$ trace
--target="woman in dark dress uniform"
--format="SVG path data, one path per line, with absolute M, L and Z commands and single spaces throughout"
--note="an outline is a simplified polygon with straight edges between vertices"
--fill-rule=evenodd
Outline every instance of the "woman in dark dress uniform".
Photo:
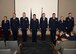
M 9 36 L 9 27 L 10 29 L 9 20 L 8 21 L 7 16 L 4 16 L 4 20 L 2 20 L 2 27 L 3 33 L 4 41 L 8 40 Z
M 65 21 L 63 16 L 61 16 L 59 22 L 59 26 L 58 26 L 60 31 L 61 31 L 65 32 L 66 28 L 66 23 L 65 22 L 67 21 Z
M 41 36 L 41 40 L 44 41 L 46 37 L 46 33 L 47 27 L 47 18 L 45 17 L 45 13 L 42 13 L 42 17 L 40 19 L 40 24 Z
M 33 14 L 33 19 L 31 19 L 30 26 L 30 28 L 32 32 L 32 42 L 36 42 L 37 40 L 37 32 L 39 28 L 39 22 L 37 18 L 36 19 L 36 14 Z

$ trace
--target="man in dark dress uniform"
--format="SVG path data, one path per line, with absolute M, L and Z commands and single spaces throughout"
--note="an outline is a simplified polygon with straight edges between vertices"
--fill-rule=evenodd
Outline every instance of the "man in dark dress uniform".
M 59 25 L 58 26 L 59 30 L 65 32 L 66 28 L 66 21 L 65 21 L 63 16 L 61 16 L 59 22 L 58 21 Z
M 66 29 L 68 34 L 73 30 L 74 26 L 74 16 L 73 18 L 71 13 L 68 13 L 68 17 L 66 17 Z
M 20 28 L 21 26 L 22 36 L 23 42 L 26 41 L 27 41 L 27 30 L 29 27 L 29 21 L 27 16 L 26 18 L 26 13 L 24 12 L 23 11 L 23 15 L 20 19 Z
M 13 13 L 13 17 L 10 19 L 10 23 L 13 36 L 13 39 L 16 40 L 17 40 L 18 36 L 19 23 L 19 18 L 17 18 L 15 13 Z
M 31 19 L 30 26 L 30 27 L 32 34 L 32 42 L 36 42 L 37 40 L 37 32 L 39 28 L 39 22 L 37 18 L 36 20 L 36 14 L 33 14 L 33 19 Z
M 42 17 L 40 19 L 40 24 L 41 36 L 41 40 L 43 40 L 44 41 L 46 37 L 46 33 L 47 27 L 47 18 L 45 17 L 45 13 L 42 13 Z
M 9 20 L 8 21 L 7 16 L 4 16 L 4 20 L 2 20 L 2 27 L 3 33 L 4 41 L 8 40 L 9 36 L 9 31 L 10 27 Z
M 53 13 L 51 18 L 49 20 L 49 24 L 50 36 L 51 41 L 54 45 L 56 42 L 55 38 L 56 32 L 56 31 L 58 28 L 58 18 L 54 17 L 57 15 L 54 13 Z

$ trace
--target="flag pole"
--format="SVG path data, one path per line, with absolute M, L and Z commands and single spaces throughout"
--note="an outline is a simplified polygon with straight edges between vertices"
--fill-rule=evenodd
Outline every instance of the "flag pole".
M 32 8 L 30 8 L 30 21 L 32 18 Z

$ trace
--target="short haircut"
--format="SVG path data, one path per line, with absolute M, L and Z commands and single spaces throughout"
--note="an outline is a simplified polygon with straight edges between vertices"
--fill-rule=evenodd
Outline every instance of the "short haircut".
M 26 14 L 26 12 L 23 12 L 23 14 Z
M 72 14 L 70 11 L 68 14 Z
M 7 16 L 3 16 L 6 18 L 7 18 Z
M 51 14 L 54 15 L 55 15 L 55 13 Z
M 60 18 L 64 17 L 65 16 L 60 16 Z
M 33 14 L 33 16 L 36 16 L 36 14 Z
M 41 16 L 44 16 L 42 15 L 46 13 L 44 13 L 43 12 Z

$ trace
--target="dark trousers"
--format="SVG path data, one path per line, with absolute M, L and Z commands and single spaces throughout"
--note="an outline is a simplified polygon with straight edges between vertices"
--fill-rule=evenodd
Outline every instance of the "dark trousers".
M 32 30 L 32 42 L 36 42 L 37 40 L 37 31 L 36 30 Z
M 56 30 L 51 30 L 50 33 L 50 37 L 51 41 L 55 46 L 56 42 L 56 38 L 55 40 L 56 33 Z
M 43 42 L 46 38 L 46 27 L 45 29 L 41 29 L 41 39 Z
M 17 40 L 18 38 L 18 30 L 14 29 L 13 31 L 12 29 L 13 39 L 13 40 Z
M 4 41 L 7 41 L 9 38 L 9 31 L 7 30 L 3 30 L 3 35 Z
M 22 29 L 22 36 L 23 42 L 27 41 L 27 29 Z

